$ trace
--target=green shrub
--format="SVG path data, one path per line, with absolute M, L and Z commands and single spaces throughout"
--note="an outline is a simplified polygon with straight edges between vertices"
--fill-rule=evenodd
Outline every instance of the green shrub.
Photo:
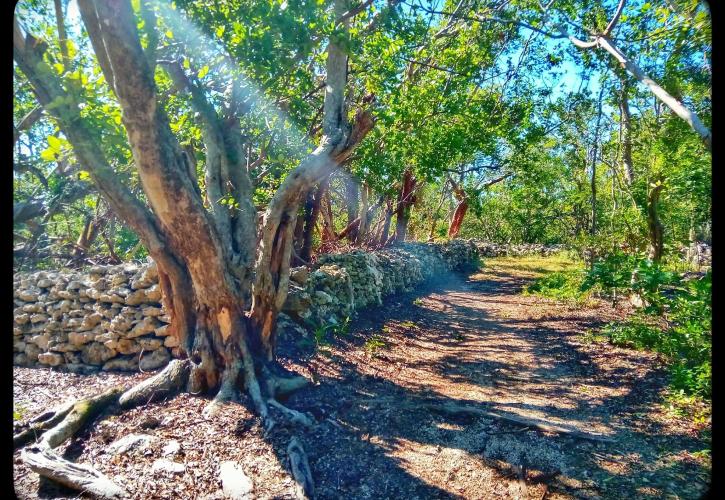
M 563 271 L 550 273 L 538 278 L 524 289 L 524 295 L 535 295 L 560 300 L 571 300 L 579 302 L 587 298 L 589 294 L 582 290 L 582 283 L 583 277 L 581 271 L 576 270 L 574 271 Z
M 711 273 L 699 279 L 683 282 L 659 271 L 650 271 L 650 282 L 646 282 L 640 289 L 650 305 L 636 315 L 624 322 L 612 323 L 604 327 L 601 332 L 614 344 L 639 349 L 648 349 L 661 353 L 667 357 L 670 363 L 672 389 L 680 390 L 689 395 L 695 395 L 707 398 L 711 398 L 711 356 L 712 352 L 711 301 Z M 666 281 L 679 284 L 663 290 L 659 281 Z

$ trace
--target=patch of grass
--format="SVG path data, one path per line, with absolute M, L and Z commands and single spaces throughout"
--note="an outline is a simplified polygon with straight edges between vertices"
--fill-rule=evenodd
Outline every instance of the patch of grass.
M 613 344 L 638 349 L 648 349 L 662 354 L 668 359 L 671 376 L 671 388 L 684 394 L 710 399 L 712 387 L 711 360 L 712 354 L 711 303 L 711 275 L 707 274 L 705 278 L 682 284 L 673 296 L 659 295 L 656 308 L 648 308 L 624 321 L 607 324 L 601 331 Z
M 579 260 L 572 257 L 565 252 L 562 252 L 547 256 L 536 255 L 518 256 L 510 256 L 491 258 L 486 260 L 486 268 L 482 270 L 482 274 L 491 273 L 507 273 L 521 276 L 538 277 L 547 273 L 567 271 L 583 268 L 583 264 Z
M 27 411 L 28 410 L 24 407 L 20 405 L 14 405 L 13 410 L 13 421 L 17 421 L 21 420 Z
M 589 299 L 589 292 L 582 290 L 582 284 L 584 280 L 584 274 L 579 270 L 567 270 L 551 272 L 538 278 L 531 284 L 525 287 L 523 293 L 525 295 L 535 295 L 563 301 L 572 301 L 582 305 Z
M 410 321 L 405 321 L 401 323 L 401 326 L 405 328 L 416 329 L 417 327 L 417 326 L 414 322 Z
M 349 315 L 340 323 L 329 323 L 316 326 L 313 332 L 313 337 L 311 340 L 305 339 L 299 345 L 307 347 L 312 346 L 316 349 L 325 349 L 332 345 L 332 339 L 336 336 L 344 336 L 348 334 L 351 322 Z
M 372 357 L 374 357 L 379 349 L 387 347 L 387 345 L 381 336 L 377 334 L 373 334 L 365 343 L 364 347 L 366 352 Z
M 416 298 L 413 302 L 414 305 L 418 306 L 422 306 L 423 304 L 423 300 L 420 298 Z
M 677 391 L 669 390 L 665 397 L 665 402 L 668 412 L 676 417 L 685 418 L 691 421 L 701 430 L 707 428 L 711 420 L 711 405 L 701 397 L 688 395 L 682 390 Z

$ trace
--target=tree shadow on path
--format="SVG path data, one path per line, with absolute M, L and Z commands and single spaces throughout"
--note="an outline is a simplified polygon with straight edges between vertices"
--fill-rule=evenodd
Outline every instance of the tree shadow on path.
M 709 469 L 686 456 L 705 447 L 700 438 L 659 420 L 653 412 L 666 384 L 666 373 L 651 355 L 602 345 L 582 344 L 577 338 L 585 329 L 602 322 L 597 313 L 572 313 L 547 305 L 545 320 L 500 317 L 501 304 L 509 310 L 529 311 L 536 299 L 517 295 L 522 280 L 515 283 L 481 282 L 450 276 L 416 293 L 389 298 L 385 308 L 361 314 L 351 335 L 336 340 L 334 347 L 309 359 L 308 367 L 319 376 L 319 385 L 295 394 L 289 402 L 292 407 L 312 413 L 321 424 L 302 433 L 320 498 L 462 498 L 541 497 L 546 489 L 584 498 L 648 498 L 674 494 L 681 498 L 699 498 L 709 481 Z M 434 408 L 453 404 L 470 406 L 514 417 L 525 417 L 612 437 L 612 443 L 591 442 L 570 436 L 552 434 L 491 418 L 442 412 Z M 387 346 L 371 352 L 366 343 L 372 334 L 382 335 Z

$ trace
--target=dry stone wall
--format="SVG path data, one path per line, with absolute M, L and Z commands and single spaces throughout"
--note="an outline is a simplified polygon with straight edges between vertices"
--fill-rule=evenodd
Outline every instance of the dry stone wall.
M 129 263 L 116 266 L 96 266 L 84 272 L 42 271 L 16 274 L 14 278 L 14 323 L 13 338 L 14 364 L 24 366 L 52 366 L 87 374 L 99 370 L 152 370 L 163 366 L 178 353 L 176 339 L 167 334 L 169 318 L 163 309 L 156 267 L 153 262 L 143 263 Z M 452 271 L 463 270 L 477 262 L 478 250 L 473 242 L 457 240 L 446 244 L 407 244 L 374 252 L 356 251 L 344 254 L 324 255 L 311 267 L 294 268 L 291 273 L 290 293 L 280 316 L 280 327 L 297 329 L 338 322 L 365 307 L 381 305 L 386 295 L 410 290 L 420 283 Z

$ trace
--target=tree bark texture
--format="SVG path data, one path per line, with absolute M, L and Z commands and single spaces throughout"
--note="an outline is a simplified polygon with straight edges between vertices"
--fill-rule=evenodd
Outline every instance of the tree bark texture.
M 404 242 L 407 234 L 407 229 L 410 216 L 410 210 L 415 201 L 415 197 L 416 181 L 410 169 L 406 169 L 404 173 L 401 188 L 398 195 L 396 210 L 396 229 L 393 237 L 393 241 Z

